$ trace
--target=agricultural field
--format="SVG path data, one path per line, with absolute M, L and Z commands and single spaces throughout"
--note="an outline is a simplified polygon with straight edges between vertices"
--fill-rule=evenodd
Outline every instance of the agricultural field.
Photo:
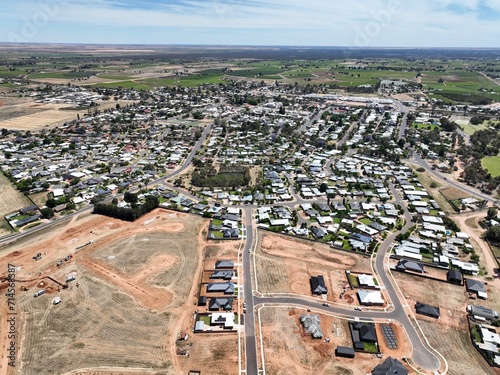
M 141 374 L 179 374 L 179 357 L 175 355 L 175 341 L 180 330 L 190 331 L 193 303 L 197 289 L 196 281 L 201 273 L 205 250 L 215 257 L 235 250 L 224 246 L 210 245 L 213 249 L 208 249 L 205 239 L 205 219 L 157 209 L 133 223 L 125 222 L 98 215 L 88 215 L 53 230 L 29 237 L 2 249 L 0 263 L 17 265 L 16 279 L 19 287 L 28 288 L 28 293 L 18 289 L 16 294 L 19 317 L 18 335 L 24 339 L 18 342 L 19 350 L 17 370 L 8 374 L 44 374 L 65 373 L 72 370 L 85 369 L 81 374 L 97 373 L 99 367 L 110 368 L 113 375 L 133 373 L 132 369 L 140 369 Z M 201 339 L 193 346 L 202 359 L 211 363 L 213 368 L 227 368 L 226 374 L 232 374 L 237 366 L 236 336 L 227 336 L 204 344 Z M 2 350 L 0 361 L 0 374 L 7 374 L 3 355 L 8 351 Z M 3 320 L 0 326 L 0 336 L 4 342 L 8 324 Z M 185 365 L 206 368 L 195 357 Z M 76 275 L 76 280 L 67 284 L 69 289 L 62 288 L 68 275 Z M 33 292 L 45 289 L 44 295 L 34 299 Z M 52 300 L 59 295 L 63 302 L 53 306 Z M 60 267 L 55 264 L 70 254 L 72 258 L 63 262 Z M 216 348 L 222 345 L 234 348 L 226 352 Z M 38 253 L 42 254 L 42 260 L 35 261 L 31 258 Z M 6 306 L 2 303 L 2 316 Z M 0 289 L 7 287 L 3 282 Z
M 310 284 L 310 276 L 324 275 L 326 284 L 329 290 L 328 301 L 336 301 L 347 282 L 344 270 L 349 270 L 361 272 L 370 272 L 369 259 L 361 256 L 331 249 L 328 245 L 311 242 L 268 233 L 263 233 L 258 245 L 256 254 L 257 274 L 256 288 L 262 293 L 289 293 L 303 295 L 311 295 Z M 352 298 L 347 298 L 340 302 L 346 303 L 353 302 Z
M 496 156 L 492 157 L 487 157 L 482 159 L 481 162 L 483 168 L 491 174 L 491 176 L 495 177 L 500 176 L 500 156 Z
M 32 203 L 26 196 L 17 190 L 3 174 L 0 174 L 0 236 L 8 234 L 12 232 L 11 228 L 4 218 L 4 216 L 15 211 L 27 206 L 31 205 Z
M 419 324 L 429 343 L 441 353 L 447 360 L 450 374 L 459 375 L 491 375 L 499 373 L 491 368 L 476 349 L 472 345 L 468 330 L 462 329 L 450 328 L 443 325 L 428 321 L 419 319 Z

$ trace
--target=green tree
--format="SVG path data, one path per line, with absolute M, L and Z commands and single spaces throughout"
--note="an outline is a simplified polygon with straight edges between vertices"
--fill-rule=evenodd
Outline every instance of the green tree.
M 54 216 L 54 212 L 52 208 L 48 207 L 41 209 L 40 211 L 44 218 L 49 219 L 53 217 Z
M 488 220 L 496 219 L 498 214 L 498 210 L 494 207 L 490 207 L 488 210 L 486 218 Z

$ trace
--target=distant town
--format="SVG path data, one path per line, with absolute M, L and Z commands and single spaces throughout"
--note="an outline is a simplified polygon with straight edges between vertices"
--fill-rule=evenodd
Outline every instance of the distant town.
M 76 304 L 85 300 L 90 312 L 100 303 L 87 295 L 102 282 L 116 290 L 109 302 L 127 295 L 127 304 L 137 305 L 131 314 L 139 321 L 147 309 L 152 323 L 164 319 L 162 360 L 129 358 L 127 366 L 110 361 L 116 343 L 93 335 L 68 338 L 72 352 L 88 353 L 90 343 L 103 343 L 102 365 L 127 374 L 128 367 L 161 374 L 279 374 L 283 365 L 291 373 L 310 374 L 309 356 L 322 370 L 316 373 L 376 374 L 496 374 L 500 365 L 499 274 L 500 240 L 500 85 L 497 60 L 449 58 L 411 61 L 382 58 L 305 61 L 203 60 L 195 62 L 156 62 L 136 68 L 109 59 L 106 63 L 88 68 L 32 69 L 5 59 L 1 68 L 0 144 L 2 233 L 0 259 L 14 266 L 1 285 L 20 301 L 16 307 L 30 343 L 41 340 L 45 329 L 57 333 L 57 311 L 72 309 L 75 319 L 85 319 Z M 32 365 L 24 342 L 16 340 L 18 369 L 1 364 L 0 374 L 66 373 L 82 368 L 100 369 L 82 358 L 73 368 L 54 353 L 61 367 L 55 372 Z M 479 90 L 445 91 L 473 76 L 485 84 Z M 53 316 L 42 331 L 32 330 L 29 316 Z M 347 74 L 356 83 L 340 83 L 337 78 Z M 2 318 L 2 341 L 9 329 Z M 162 80 L 179 79 L 172 85 L 161 85 Z M 25 74 L 11 74 L 16 69 L 26 69 Z M 122 316 L 118 306 L 112 316 Z M 52 362 L 39 358 L 46 367 Z

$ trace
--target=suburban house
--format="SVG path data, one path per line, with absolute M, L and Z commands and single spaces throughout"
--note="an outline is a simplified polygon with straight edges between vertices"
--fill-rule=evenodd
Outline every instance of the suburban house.
M 396 270 L 406 272 L 406 271 L 410 271 L 420 273 L 424 273 L 424 265 L 421 263 L 414 261 L 403 259 L 401 259 L 396 266 Z
M 234 267 L 234 261 L 230 260 L 217 260 L 215 264 L 215 269 L 233 269 Z
M 327 288 L 325 284 L 324 279 L 322 275 L 318 275 L 317 277 L 313 276 L 310 278 L 310 282 L 312 293 L 318 295 L 327 294 L 328 292 Z
M 360 351 L 364 351 L 365 349 L 364 343 L 373 343 L 377 344 L 377 338 L 375 326 L 373 323 L 364 323 L 351 321 L 349 324 L 350 329 L 354 348 L 354 350 Z
M 234 271 L 232 270 L 216 270 L 211 274 L 209 278 L 212 279 L 219 279 L 230 280 L 232 279 L 234 275 Z
M 217 311 L 221 309 L 225 310 L 226 311 L 231 311 L 233 308 L 233 298 L 230 297 L 226 298 L 222 298 L 218 297 L 220 298 L 211 298 L 209 304 L 209 310 L 212 311 Z
M 438 319 L 440 316 L 440 311 L 439 307 L 437 307 L 425 304 L 418 302 L 417 301 L 415 305 L 416 313 Z
M 462 278 L 463 280 L 462 274 L 460 271 L 456 270 L 449 270 L 447 273 L 447 281 L 450 283 L 458 285 L 462 285 Z
M 234 294 L 234 290 L 235 286 L 233 282 L 227 282 L 225 283 L 208 283 L 207 286 L 207 293 L 222 293 L 227 295 L 231 295 Z
M 213 326 L 219 326 L 222 328 L 227 329 L 231 329 L 233 328 L 235 324 L 234 319 L 234 313 L 212 313 L 210 319 L 210 325 Z
M 301 315 L 300 320 L 304 327 L 307 334 L 311 334 L 314 339 L 320 339 L 324 336 L 323 335 L 321 328 L 321 323 L 319 315 L 306 314 L 302 314 L 304 315 Z
M 357 296 L 360 304 L 362 305 L 369 306 L 380 306 L 384 304 L 384 299 L 383 301 L 382 295 L 380 291 L 372 290 L 358 290 L 357 292 Z
M 383 363 L 375 367 L 372 371 L 371 375 L 395 375 L 393 374 L 402 375 L 407 375 L 408 371 L 399 360 L 391 357 L 388 357 Z
M 359 285 L 364 287 L 375 288 L 376 286 L 374 279 L 372 275 L 361 274 L 357 276 L 357 277 Z
M 335 351 L 335 355 L 338 357 L 354 358 L 355 357 L 355 353 L 354 348 L 350 347 L 338 346 L 337 347 Z
M 468 305 L 467 307 L 467 311 L 471 316 L 477 320 L 491 320 L 498 319 L 498 312 L 494 310 L 484 307 L 485 306 Z
M 478 298 L 485 299 L 487 299 L 487 295 L 486 288 L 484 283 L 480 281 L 472 279 L 465 279 L 465 283 L 467 292 L 470 293 L 476 294 Z

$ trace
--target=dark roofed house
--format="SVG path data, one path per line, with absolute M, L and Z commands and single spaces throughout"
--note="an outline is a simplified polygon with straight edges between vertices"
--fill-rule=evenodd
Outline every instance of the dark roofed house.
M 376 334 L 375 325 L 372 323 L 368 323 L 352 322 L 353 336 L 353 341 L 370 342 L 377 342 L 377 338 Z
M 233 298 L 228 297 L 230 298 L 211 298 L 209 304 L 209 310 L 212 311 L 217 311 L 221 309 L 225 310 L 226 311 L 230 311 L 232 310 L 233 302 Z
M 335 355 L 339 357 L 353 358 L 355 357 L 355 353 L 354 348 L 350 347 L 337 346 L 336 350 L 335 351 Z
M 462 285 L 462 273 L 458 270 L 449 270 L 447 273 L 447 281 L 453 284 Z
M 237 239 L 239 238 L 239 230 L 235 228 L 230 228 L 232 229 L 224 229 L 222 230 L 223 236 L 223 238 Z
M 478 298 L 486 299 L 487 295 L 486 288 L 484 283 L 480 281 L 472 279 L 465 279 L 466 288 L 467 292 L 477 294 Z
M 424 265 L 420 263 L 408 260 L 399 260 L 398 264 L 396 266 L 396 270 L 403 271 L 403 272 L 408 271 L 423 273 L 424 271 Z
M 418 302 L 416 302 L 415 307 L 417 314 L 419 314 L 427 316 L 438 319 L 440 316 L 440 311 L 439 307 L 428 305 Z
M 234 283 L 232 282 L 228 282 L 226 283 L 208 283 L 207 286 L 207 292 L 210 293 L 222 293 L 227 295 L 231 295 L 234 294 Z
M 209 278 L 212 279 L 219 279 L 230 280 L 234 275 L 234 271 L 232 270 L 216 270 L 211 274 Z
M 318 275 L 317 277 L 313 276 L 310 278 L 310 282 L 312 293 L 315 294 L 319 295 L 328 293 L 327 288 L 325 284 L 324 279 L 322 275 Z
M 215 264 L 215 269 L 233 269 L 234 267 L 234 261 L 232 260 L 217 260 Z
M 312 228 L 311 226 L 311 230 L 314 236 L 315 237 L 320 239 L 325 237 L 327 234 L 326 230 L 325 230 L 322 228 L 317 227 L 313 226 Z
M 379 365 L 374 368 L 371 374 L 374 375 L 407 375 L 408 371 L 399 360 L 395 359 L 389 356 L 383 363 Z
M 201 306 L 206 306 L 207 302 L 207 297 L 205 296 L 200 296 L 198 299 L 198 304 L 196 305 Z
M 20 209 L 19 212 L 20 214 L 25 215 L 29 213 L 32 213 L 38 211 L 38 206 L 34 205 L 31 205 Z

